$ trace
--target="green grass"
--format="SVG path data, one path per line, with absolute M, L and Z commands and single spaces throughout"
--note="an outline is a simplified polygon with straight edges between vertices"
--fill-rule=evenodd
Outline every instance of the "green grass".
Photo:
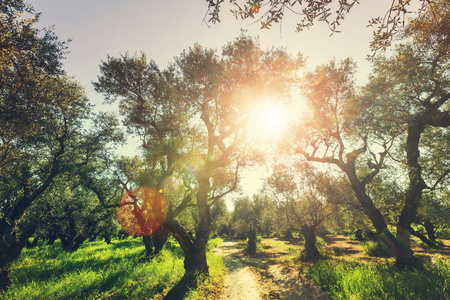
M 389 257 L 391 256 L 387 248 L 383 247 L 380 243 L 371 241 L 368 241 L 361 244 L 361 245 L 365 254 L 372 257 Z
M 124 240 L 114 240 L 114 245 L 108 245 L 100 241 L 86 243 L 76 252 L 70 253 L 64 252 L 58 242 L 51 246 L 42 246 L 32 249 L 24 249 L 19 259 L 12 265 L 10 274 L 12 285 L 6 294 L 0 295 L 0 299 L 104 299 L 108 298 L 119 299 L 151 299 L 156 298 L 164 294 L 179 282 L 184 273 L 182 252 L 175 241 L 170 240 L 160 254 L 151 260 L 145 258 L 145 250 L 141 239 L 130 239 Z M 208 255 L 211 277 L 201 281 L 197 289 L 190 292 L 187 299 L 195 299 L 196 295 L 207 295 L 210 289 L 215 293 L 223 284 L 224 268 L 221 256 L 214 256 L 210 250 Z M 211 251 L 219 243 L 221 239 L 213 239 L 208 247 Z
M 288 245 L 280 241 L 274 240 L 263 240 L 262 243 L 263 247 L 270 249 L 271 248 L 277 248 L 287 254 L 282 255 L 277 255 L 271 259 L 276 263 L 281 264 L 286 266 L 297 267 L 301 267 L 301 262 L 300 258 L 301 252 L 301 247 L 296 245 Z
M 450 299 L 450 259 L 441 257 L 437 257 L 425 262 L 425 270 L 404 271 L 400 271 L 391 263 L 367 263 L 356 261 L 351 262 L 331 260 L 321 261 L 308 268 L 307 275 L 311 278 L 321 287 L 328 292 L 333 299 L 443 299 Z

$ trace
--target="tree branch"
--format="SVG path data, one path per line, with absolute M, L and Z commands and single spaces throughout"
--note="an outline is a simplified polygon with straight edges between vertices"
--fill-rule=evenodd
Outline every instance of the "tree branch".
M 219 195 L 213 197 L 207 200 L 212 200 L 212 202 L 208 205 L 212 206 L 213 205 L 220 199 L 227 194 L 233 191 L 237 188 L 238 178 L 238 172 L 240 164 L 237 162 L 235 173 L 234 181 L 232 187 Z
M 450 169 L 446 171 L 437 179 L 437 180 L 432 187 L 428 187 L 429 190 L 435 190 L 439 183 L 449 174 L 450 174 Z

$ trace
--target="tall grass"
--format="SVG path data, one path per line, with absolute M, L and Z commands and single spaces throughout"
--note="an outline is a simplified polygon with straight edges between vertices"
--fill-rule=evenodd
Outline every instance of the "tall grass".
M 310 267 L 306 274 L 311 278 L 320 286 L 328 292 L 333 299 L 446 299 L 450 299 L 450 259 L 436 257 L 424 263 L 426 267 L 422 270 L 404 271 L 400 271 L 391 263 L 370 263 L 342 261 L 321 261 Z
M 58 242 L 51 246 L 40 245 L 40 247 L 32 249 L 25 249 L 18 260 L 11 266 L 11 273 L 12 285 L 6 294 L 0 295 L 0 299 L 104 299 L 108 298 L 121 299 L 153 299 L 163 295 L 180 281 L 184 273 L 182 251 L 174 241 L 169 241 L 160 254 L 150 260 L 145 257 L 145 250 L 141 239 L 131 239 L 121 240 L 115 240 L 113 245 L 108 245 L 103 242 L 97 241 L 86 243 L 76 252 L 70 253 L 64 252 Z M 208 257 L 212 275 L 223 273 L 223 262 L 220 266 L 221 257 L 214 257 L 210 251 Z M 206 282 L 200 284 L 199 288 L 203 293 L 207 293 L 208 286 Z M 220 280 L 220 276 L 208 280 Z M 216 244 L 221 242 L 212 240 Z M 192 295 L 190 299 L 196 299 Z

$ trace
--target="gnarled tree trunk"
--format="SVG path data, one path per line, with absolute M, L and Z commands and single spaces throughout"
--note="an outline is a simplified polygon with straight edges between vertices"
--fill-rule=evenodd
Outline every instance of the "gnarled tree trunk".
M 396 263 L 398 267 L 402 269 L 417 266 L 417 260 L 415 257 L 413 252 L 410 247 L 408 231 L 401 227 L 397 227 L 397 236 L 394 236 L 389 230 L 380 211 L 375 206 L 370 196 L 366 194 L 365 184 L 357 179 L 356 175 L 351 168 L 346 169 L 345 170 L 351 183 L 351 186 L 364 212 L 369 218 L 374 226 L 381 242 L 388 247 L 389 251 L 396 257 Z
M 420 165 L 418 160 L 420 156 L 419 145 L 421 135 L 425 129 L 425 125 L 421 121 L 417 122 L 414 122 L 408 125 L 407 133 L 406 148 L 407 163 L 409 171 L 409 186 L 406 193 L 405 202 L 397 223 L 397 236 L 404 247 L 409 249 L 412 255 L 400 256 L 396 256 L 397 260 L 397 264 L 401 269 L 408 268 L 414 268 L 418 266 L 418 261 L 414 256 L 410 246 L 411 225 L 417 216 L 417 210 L 422 199 L 422 192 L 427 187 L 421 175 L 422 168 Z
M 436 241 L 435 229 L 433 224 L 432 223 L 428 218 L 423 224 L 427 233 L 428 237 L 431 241 Z
M 0 240 L 0 294 L 7 291 L 11 283 L 11 281 L 9 277 L 9 273 L 10 263 L 15 260 L 20 256 L 21 251 L 23 247 L 18 246 L 15 241 L 9 243 L 4 240 Z
M 257 239 L 256 230 L 249 230 L 247 233 L 248 240 L 246 252 L 250 253 L 251 254 L 256 253 L 257 245 Z
M 150 236 L 143 236 L 143 242 L 145 246 L 146 250 L 146 255 L 149 256 L 153 256 L 159 254 L 163 248 L 167 240 L 170 233 L 170 231 L 162 226 L 157 230 Z
M 316 226 L 312 225 L 308 226 L 307 225 L 303 225 L 301 229 L 301 231 L 304 237 L 305 241 L 305 252 L 304 259 L 308 261 L 313 261 L 317 260 L 321 257 L 316 245 L 317 237 L 317 230 Z
M 184 257 L 184 266 L 185 272 L 184 277 L 189 278 L 193 277 L 197 273 L 204 273 L 208 274 L 208 267 L 206 259 L 206 243 L 204 247 L 198 247 L 195 242 L 191 233 L 186 232 L 184 228 L 176 221 L 171 220 L 165 222 L 163 226 L 172 232 L 173 236 L 178 242 L 180 246 L 183 251 Z
M 20 237 L 17 236 L 15 228 L 9 224 L 4 220 L 0 220 L 0 287 L 0 294 L 7 291 L 11 283 L 9 276 L 10 263 L 17 259 L 20 255 L 22 250 L 25 246 L 28 239 L 34 233 L 33 229 L 21 233 Z

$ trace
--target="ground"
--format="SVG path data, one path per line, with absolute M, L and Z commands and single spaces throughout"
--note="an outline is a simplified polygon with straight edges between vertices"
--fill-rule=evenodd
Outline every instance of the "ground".
M 246 255 L 243 250 L 244 246 L 242 242 L 227 240 L 215 249 L 215 253 L 223 255 L 225 264 L 228 270 L 221 299 L 244 299 L 248 300 L 269 299 L 330 299 L 326 293 L 316 286 L 311 280 L 307 279 L 300 268 L 292 262 L 299 254 L 303 244 L 299 239 L 287 240 L 272 238 L 263 238 L 264 251 L 252 256 Z M 347 259 L 369 259 L 358 241 L 354 241 L 345 236 L 339 235 L 334 236 L 328 235 L 323 237 L 328 249 L 334 257 L 341 257 Z M 425 257 L 438 254 L 450 257 L 450 240 L 443 240 L 444 246 L 437 250 L 429 249 L 414 241 L 412 247 L 418 257 Z
M 237 241 L 226 241 L 215 249 L 216 253 L 223 255 L 225 264 L 228 270 L 225 281 L 222 299 L 244 299 L 248 300 L 269 299 L 329 299 L 326 293 L 318 288 L 297 269 L 277 263 L 270 259 L 268 260 L 255 257 L 246 256 L 241 249 Z M 284 255 L 283 247 L 274 247 L 267 254 L 272 253 L 272 257 Z
M 259 276 L 247 265 L 242 260 L 242 254 L 241 254 L 236 241 L 226 241 L 213 250 L 218 254 L 223 255 L 225 265 L 228 271 L 224 283 L 224 288 L 223 299 L 262 299 L 261 296 L 264 292 L 259 283 Z

